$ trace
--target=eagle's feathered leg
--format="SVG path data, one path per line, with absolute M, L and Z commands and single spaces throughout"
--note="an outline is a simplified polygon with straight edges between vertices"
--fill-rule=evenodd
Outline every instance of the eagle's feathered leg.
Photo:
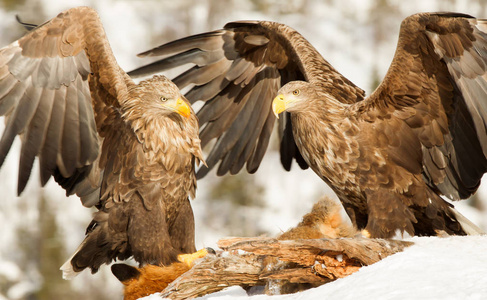
M 133 256 L 136 261 L 157 265 L 166 266 L 178 261 L 178 255 L 182 253 L 191 253 L 196 251 L 194 244 L 194 227 L 193 214 L 187 214 L 187 210 L 191 210 L 189 202 L 181 210 L 176 218 L 176 222 L 184 217 L 184 226 L 173 226 L 175 222 L 166 219 L 164 204 L 160 203 L 148 210 L 141 199 L 134 198 L 125 203 L 116 203 L 108 209 L 96 212 L 92 221 L 87 229 L 86 237 L 74 254 L 61 268 L 64 279 L 70 279 L 86 268 L 90 268 L 94 274 L 101 265 L 117 259 L 123 260 Z M 184 237 L 177 245 L 170 244 L 175 236 Z M 167 228 L 176 228 L 182 232 L 169 232 Z

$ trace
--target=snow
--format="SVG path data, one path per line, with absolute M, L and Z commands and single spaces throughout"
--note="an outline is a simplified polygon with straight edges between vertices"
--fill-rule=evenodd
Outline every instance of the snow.
M 324 286 L 321 292 L 329 299 L 481 299 L 481 295 L 487 296 L 487 236 L 477 236 L 475 237 L 417 238 L 411 240 L 417 244 L 402 252 L 389 257 L 373 265 L 363 268 L 353 275 Z
M 429 237 L 416 237 L 408 240 L 416 243 L 401 252 L 388 257 L 372 265 L 363 267 L 357 272 L 349 276 L 310 290 L 288 295 L 278 295 L 272 296 L 260 295 L 248 296 L 241 287 L 232 287 L 197 299 L 237 300 L 242 299 L 262 300 L 303 299 L 311 300 L 315 299 L 340 300 L 379 299 L 383 300 L 390 299 L 398 300 L 405 299 L 440 299 L 444 300 L 453 299 L 487 299 L 487 236 L 452 237 L 443 238 Z M 141 299 L 148 300 L 161 299 L 159 293 Z

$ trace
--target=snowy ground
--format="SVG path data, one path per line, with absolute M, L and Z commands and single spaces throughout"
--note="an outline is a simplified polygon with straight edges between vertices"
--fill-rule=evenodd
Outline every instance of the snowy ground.
M 233 300 L 246 299 L 258 300 L 263 299 L 275 300 L 286 299 L 325 299 L 329 300 L 390 299 L 398 300 L 407 299 L 440 299 L 444 300 L 471 299 L 487 299 L 487 236 L 472 236 L 466 237 L 431 238 L 411 238 L 415 244 L 404 251 L 391 256 L 370 266 L 364 267 L 357 272 L 349 276 L 310 290 L 288 295 L 270 296 L 263 295 L 247 296 L 246 292 L 240 287 L 232 287 L 217 293 L 211 294 L 197 299 Z M 159 295 L 155 294 L 141 299 L 148 300 L 161 299 Z

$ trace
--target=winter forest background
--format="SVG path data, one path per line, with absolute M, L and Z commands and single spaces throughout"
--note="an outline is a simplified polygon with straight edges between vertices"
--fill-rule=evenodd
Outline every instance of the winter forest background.
M 24 22 L 40 24 L 68 8 L 83 5 L 92 6 L 99 12 L 115 55 L 120 65 L 127 71 L 150 61 L 138 58 L 136 54 L 176 38 L 220 28 L 227 22 L 246 19 L 274 20 L 292 26 L 307 38 L 336 69 L 370 94 L 382 79 L 393 57 L 400 23 L 408 15 L 422 11 L 453 11 L 471 14 L 479 18 L 487 18 L 487 0 L 411 0 L 407 1 L 377 0 L 198 0 L 161 1 L 151 0 L 77 0 L 73 1 L 51 0 L 0 0 L 0 48 L 23 36 L 25 30 L 14 20 L 17 13 Z M 83 239 L 85 228 L 91 219 L 92 210 L 83 207 L 76 197 L 66 198 L 62 189 L 52 179 L 44 189 L 39 187 L 37 169 L 33 173 L 27 189 L 20 197 L 16 197 L 16 186 L 19 145 L 17 140 L 0 172 L 0 299 L 111 299 L 121 295 L 121 285 L 112 275 L 108 266 L 95 275 L 85 272 L 72 281 L 63 281 L 59 268 Z M 302 171 L 296 166 L 289 172 L 284 172 L 279 163 L 276 138 L 261 167 L 255 175 L 242 174 L 218 178 L 212 174 L 199 182 L 196 199 L 192 203 L 196 219 L 196 234 L 197 248 L 215 245 L 218 238 L 234 236 L 274 235 L 295 225 L 319 197 L 326 194 L 335 197 L 327 186 L 310 170 Z M 457 204 L 458 209 L 480 227 L 487 229 L 487 186 L 485 182 L 475 197 Z

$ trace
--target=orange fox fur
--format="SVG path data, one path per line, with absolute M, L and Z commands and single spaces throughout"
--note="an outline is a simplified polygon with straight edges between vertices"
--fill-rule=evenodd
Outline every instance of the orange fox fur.
M 356 235 L 357 231 L 350 222 L 346 222 L 343 218 L 341 212 L 342 206 L 338 202 L 326 197 L 324 197 L 314 204 L 311 212 L 303 216 L 303 219 L 296 227 L 292 228 L 278 236 L 278 240 L 305 239 L 333 238 L 348 237 L 352 237 Z
M 124 300 L 134 300 L 164 290 L 167 286 L 170 283 L 182 274 L 189 270 L 190 268 L 186 263 L 176 262 L 166 267 L 162 267 L 151 265 L 147 265 L 141 268 L 134 267 L 124 264 L 116 264 L 112 266 L 112 271 L 117 278 L 124 284 Z

